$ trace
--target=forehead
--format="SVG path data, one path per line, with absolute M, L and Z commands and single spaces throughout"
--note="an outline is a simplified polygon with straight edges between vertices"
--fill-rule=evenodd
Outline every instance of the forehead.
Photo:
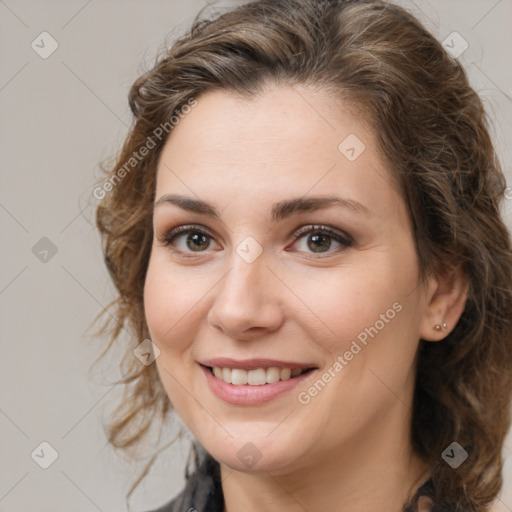
M 248 99 L 224 90 L 210 91 L 197 98 L 197 104 L 172 130 L 162 152 L 158 168 L 156 197 L 169 192 L 190 193 L 211 198 L 213 193 L 243 195 L 246 201 L 252 198 L 271 201 L 282 199 L 283 195 L 342 192 L 361 202 L 372 201 L 372 195 L 385 199 L 393 193 L 390 187 L 391 177 L 378 152 L 373 130 L 350 108 L 326 95 L 303 87 L 274 86 Z

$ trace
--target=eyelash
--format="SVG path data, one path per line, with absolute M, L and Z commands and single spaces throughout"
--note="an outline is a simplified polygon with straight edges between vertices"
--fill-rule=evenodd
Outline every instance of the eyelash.
M 331 229 L 324 225 L 306 225 L 296 230 L 293 234 L 294 240 L 292 245 L 309 234 L 316 234 L 327 235 L 343 246 L 342 251 L 354 245 L 354 239 L 346 233 L 342 234 Z M 186 234 L 194 233 L 204 235 L 211 239 L 215 238 L 203 228 L 197 225 L 183 225 L 170 230 L 164 235 L 160 241 L 163 246 L 170 246 L 177 237 Z M 179 253 L 184 257 L 195 257 L 206 251 L 200 251 L 187 253 L 173 248 L 173 252 Z M 317 253 L 313 252 L 305 254 L 314 255 L 314 259 L 325 257 L 324 255 L 330 256 L 335 250 L 329 250 L 329 251 Z

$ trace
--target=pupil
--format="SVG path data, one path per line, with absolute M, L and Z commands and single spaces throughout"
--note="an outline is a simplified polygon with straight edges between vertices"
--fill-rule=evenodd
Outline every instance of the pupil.
M 328 249 L 330 246 L 330 238 L 328 235 L 316 234 L 315 235 L 311 235 L 309 239 L 312 243 L 308 243 L 309 248 L 316 252 L 323 252 L 316 249 Z
M 187 237 L 187 245 L 189 249 L 194 250 L 204 248 L 208 246 L 208 243 L 207 238 L 204 234 L 197 233 L 193 234 L 192 234 Z

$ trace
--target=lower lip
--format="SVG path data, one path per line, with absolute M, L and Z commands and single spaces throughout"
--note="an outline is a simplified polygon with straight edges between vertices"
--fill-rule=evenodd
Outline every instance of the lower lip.
M 313 370 L 293 378 L 269 384 L 259 385 L 235 385 L 224 382 L 213 375 L 210 369 L 202 365 L 199 365 L 205 376 L 211 391 L 218 397 L 228 403 L 235 405 L 260 405 L 270 401 L 285 393 L 290 391 L 307 378 L 315 371 Z

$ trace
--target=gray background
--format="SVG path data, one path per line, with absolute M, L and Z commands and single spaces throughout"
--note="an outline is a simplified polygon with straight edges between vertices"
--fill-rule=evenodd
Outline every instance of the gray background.
M 99 175 L 97 163 L 116 152 L 130 122 L 126 96 L 130 85 L 163 42 L 186 29 L 204 1 L 120 0 L 42 1 L 0 0 L 1 67 L 0 72 L 0 227 L 2 238 L 0 269 L 0 328 L 2 356 L 0 363 L 0 511 L 103 511 L 126 510 L 125 495 L 145 461 L 127 461 L 107 446 L 100 421 L 119 393 L 113 386 L 117 353 L 110 356 L 111 369 L 88 371 L 103 345 L 88 329 L 93 318 L 112 299 L 112 289 L 102 262 L 98 237 L 92 223 L 95 200 L 91 193 Z M 512 184 L 512 70 L 510 62 L 512 43 L 512 0 L 405 0 L 398 2 L 417 15 L 441 41 L 455 30 L 470 44 L 461 58 L 493 121 L 493 136 L 505 171 Z M 189 443 L 187 436 L 164 452 L 130 501 L 132 510 L 146 510 L 171 498 L 183 485 L 183 466 Z M 505 488 L 495 510 L 512 511 L 512 439 L 510 435 L 504 452 L 507 459 Z M 44 60 L 30 45 L 45 30 L 58 42 L 58 49 Z M 57 451 L 58 457 L 48 469 L 42 469 L 30 456 L 42 463 L 50 461 L 51 451 L 37 447 L 45 440 Z M 149 456 L 173 436 L 176 428 L 170 424 L 159 444 L 148 445 L 145 455 Z M 512 225 L 512 188 L 505 205 L 507 220 Z M 46 236 L 57 251 L 53 256 L 48 240 L 39 241 Z

